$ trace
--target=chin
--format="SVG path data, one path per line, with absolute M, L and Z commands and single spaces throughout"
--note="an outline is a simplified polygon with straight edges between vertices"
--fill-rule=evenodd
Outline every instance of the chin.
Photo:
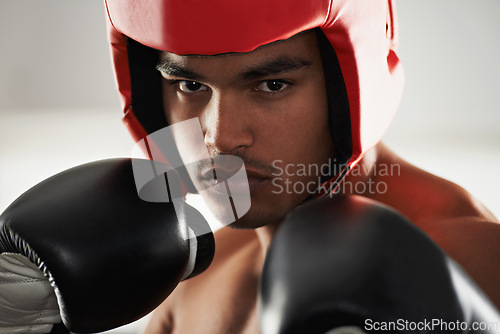
M 287 212 L 282 213 L 274 211 L 272 212 L 265 212 L 259 211 L 252 207 L 245 215 L 232 223 L 229 227 L 237 229 L 256 229 L 261 227 L 270 225 L 278 223 L 282 221 Z
M 237 229 L 256 229 L 261 227 L 279 223 L 283 220 L 287 213 L 302 202 L 304 198 L 294 198 L 266 193 L 264 194 L 251 194 L 251 205 L 249 210 L 242 216 L 236 220 L 232 208 L 221 199 L 226 199 L 226 197 L 207 196 L 203 197 L 205 202 L 211 213 L 222 225 Z M 231 200 L 235 201 L 242 200 L 233 196 Z

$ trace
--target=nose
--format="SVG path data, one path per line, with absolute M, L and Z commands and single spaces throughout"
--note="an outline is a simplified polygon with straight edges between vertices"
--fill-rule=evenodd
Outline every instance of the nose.
M 244 98 L 242 98 L 235 93 L 214 93 L 203 114 L 202 121 L 202 126 L 204 131 L 205 143 L 211 153 L 228 154 L 233 154 L 251 146 L 254 141 L 254 133 L 251 120 L 249 107 L 245 102 Z

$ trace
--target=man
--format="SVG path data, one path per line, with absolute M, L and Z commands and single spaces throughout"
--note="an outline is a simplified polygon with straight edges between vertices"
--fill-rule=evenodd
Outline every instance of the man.
M 235 155 L 243 159 L 248 173 L 252 206 L 246 215 L 232 225 L 245 230 L 223 229 L 215 234 L 217 249 L 213 263 L 206 272 L 181 284 L 153 315 L 147 333 L 181 333 L 192 332 L 231 333 L 258 332 L 256 302 L 257 286 L 267 249 L 284 216 L 303 202 L 322 195 L 333 196 L 335 192 L 360 195 L 386 204 L 398 210 L 424 231 L 453 258 L 466 269 L 496 305 L 500 305 L 500 291 L 496 284 L 500 271 L 494 264 L 500 233 L 497 219 L 460 187 L 423 171 L 403 161 L 379 141 L 397 107 L 401 93 L 402 79 L 401 66 L 396 54 L 397 28 L 393 3 L 352 1 L 291 1 L 244 4 L 228 1 L 190 4 L 165 3 L 159 8 L 133 3 L 125 7 L 114 1 L 107 2 L 117 78 L 124 100 L 125 120 L 135 137 L 139 139 L 163 126 L 198 117 L 209 154 L 215 160 L 222 155 Z

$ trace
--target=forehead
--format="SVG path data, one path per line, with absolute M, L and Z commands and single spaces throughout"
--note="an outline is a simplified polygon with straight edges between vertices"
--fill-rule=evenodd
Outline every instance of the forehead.
M 231 72 L 237 71 L 242 72 L 253 66 L 258 65 L 263 62 L 273 60 L 282 59 L 293 61 L 306 61 L 312 64 L 316 64 L 321 61 L 316 35 L 313 31 L 307 31 L 294 36 L 288 39 L 275 42 L 261 46 L 254 50 L 249 52 L 239 53 L 229 53 L 212 56 L 198 55 L 179 55 L 165 51 L 161 52 L 160 60 L 164 60 L 177 65 L 194 70 L 203 70 L 210 72 L 224 68 L 224 71 Z

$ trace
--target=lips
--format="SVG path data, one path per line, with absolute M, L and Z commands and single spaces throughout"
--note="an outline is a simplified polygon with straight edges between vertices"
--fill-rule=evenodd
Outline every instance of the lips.
M 207 181 L 215 179 L 219 182 L 227 181 L 237 173 L 239 172 L 244 165 L 243 160 L 239 157 L 227 155 L 222 155 L 216 157 L 212 159 L 206 159 L 202 162 L 201 175 L 201 179 Z
M 244 161 L 239 157 L 231 155 L 221 155 L 210 159 L 206 159 L 190 164 L 186 167 L 192 179 L 197 181 L 195 185 L 198 191 L 202 191 L 213 187 L 217 188 L 222 187 L 218 191 L 225 191 L 226 187 L 233 195 L 242 194 L 247 195 L 249 190 L 253 192 L 259 187 L 269 181 L 271 177 L 260 169 L 253 166 L 245 166 Z M 211 190 L 217 192 L 216 188 Z M 226 182 L 226 185 L 221 184 Z
M 251 168 L 246 168 L 247 176 L 249 180 L 249 182 L 262 182 L 266 181 L 270 179 L 270 177 L 263 173 L 259 171 L 255 170 Z
M 257 189 L 259 187 L 264 184 L 270 180 L 269 178 L 265 178 L 259 177 L 248 176 L 248 184 L 251 192 L 255 192 Z

